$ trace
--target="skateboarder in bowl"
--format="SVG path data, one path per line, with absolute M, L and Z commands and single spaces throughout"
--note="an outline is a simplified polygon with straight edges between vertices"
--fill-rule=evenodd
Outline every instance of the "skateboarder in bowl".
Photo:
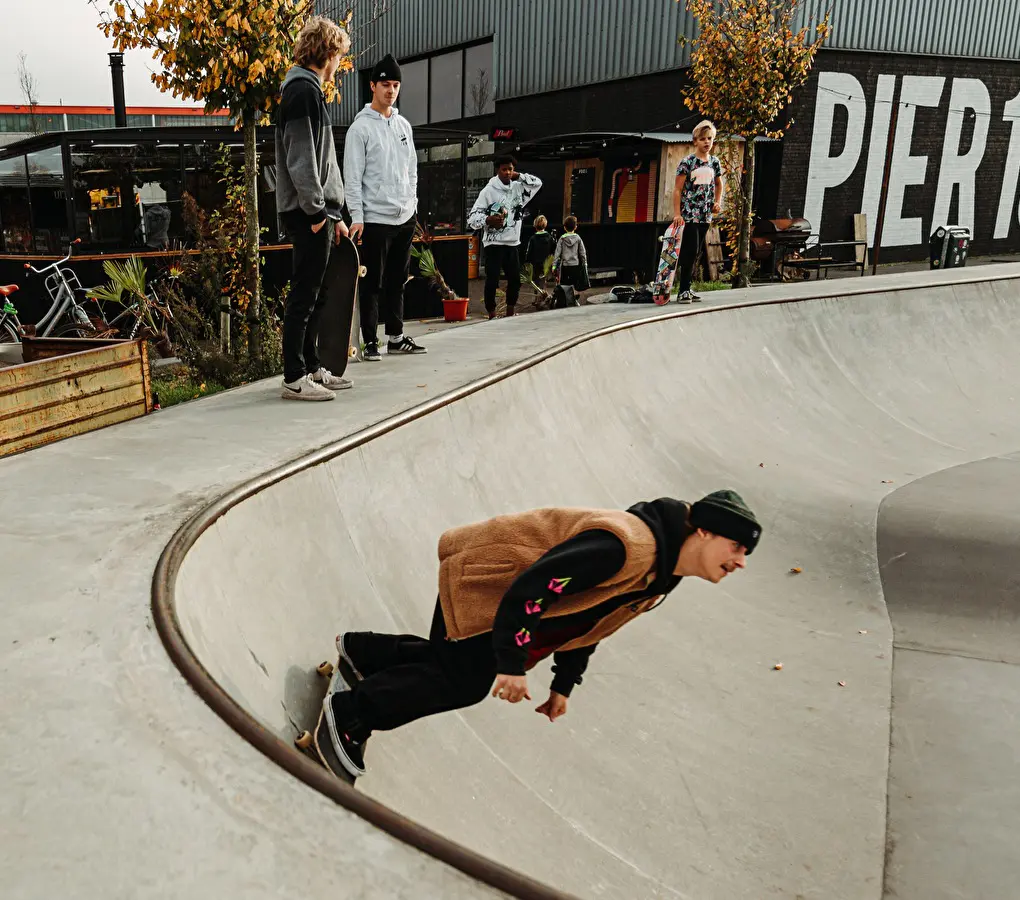
M 323 283 L 332 246 L 349 233 L 342 217 L 345 195 L 329 117 L 322 88 L 323 82 L 334 80 L 341 58 L 351 48 L 348 34 L 328 18 L 313 16 L 305 23 L 297 39 L 294 56 L 296 62 L 284 79 L 276 127 L 277 191 L 278 211 L 293 245 L 293 272 L 284 317 L 283 339 L 284 381 L 281 394 L 284 399 L 323 401 L 334 399 L 334 392 L 351 387 L 351 381 L 332 374 L 320 364 L 316 347 L 319 321 L 326 298 Z
M 364 773 L 363 744 L 373 731 L 393 729 L 421 717 L 474 705 L 489 695 L 513 703 L 531 699 L 527 671 L 544 658 L 554 656 L 550 696 L 535 710 L 553 722 L 566 713 L 572 689 L 579 684 L 598 643 L 641 614 L 653 609 L 688 575 L 716 583 L 745 565 L 763 530 L 738 493 L 721 489 L 690 505 L 670 498 L 638 503 L 627 510 L 560 508 L 539 509 L 451 529 L 439 538 L 439 596 L 428 637 L 347 631 L 336 638 L 339 654 L 359 680 L 325 697 L 324 712 L 332 743 L 342 764 L 354 778 Z

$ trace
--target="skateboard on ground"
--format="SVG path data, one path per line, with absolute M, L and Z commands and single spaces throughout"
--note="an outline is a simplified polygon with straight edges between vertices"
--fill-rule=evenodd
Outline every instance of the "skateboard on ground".
M 351 348 L 360 347 L 360 336 L 354 333 L 357 327 L 358 281 L 367 271 L 361 266 L 356 245 L 347 237 L 341 237 L 340 243 L 332 246 L 324 280 L 324 288 L 327 294 L 319 325 L 318 349 L 321 363 L 335 375 L 342 376 L 350 359 L 355 356 Z
M 347 770 L 337 756 L 332 744 L 322 703 L 320 704 L 317 723 L 313 731 L 302 731 L 295 740 L 295 745 L 301 750 L 312 751 L 320 763 L 335 776 L 353 786 L 356 780 Z M 338 659 L 336 665 L 325 660 L 316 669 L 317 673 L 328 680 L 323 702 L 335 692 L 341 680 L 351 686 L 358 680 L 344 660 Z
M 669 302 L 675 277 L 679 253 L 682 240 L 683 227 L 675 228 L 671 223 L 667 228 L 662 238 L 662 249 L 652 288 L 653 298 L 656 305 L 664 305 Z

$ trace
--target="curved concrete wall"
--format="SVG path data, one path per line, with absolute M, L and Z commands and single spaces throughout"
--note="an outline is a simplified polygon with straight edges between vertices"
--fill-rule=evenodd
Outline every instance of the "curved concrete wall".
M 585 896 L 876 898 L 882 894 L 892 637 L 875 558 L 875 514 L 884 494 L 914 477 L 1020 446 L 1010 362 L 1020 344 L 1017 279 L 730 309 L 652 321 L 601 336 L 271 486 L 234 507 L 206 530 L 182 562 L 176 589 L 178 618 L 188 642 L 210 674 L 263 725 L 287 741 L 314 716 L 315 664 L 331 655 L 336 631 L 359 628 L 425 632 L 435 600 L 436 538 L 448 526 L 504 512 L 551 504 L 624 506 L 665 493 L 689 499 L 724 485 L 741 491 L 765 521 L 765 539 L 745 572 L 718 586 L 686 582 L 662 607 L 600 647 L 565 719 L 552 726 L 524 705 L 510 709 L 492 701 L 373 738 L 368 773 L 358 788 L 461 843 L 560 888 Z M 549 683 L 545 668 L 531 676 L 537 702 Z

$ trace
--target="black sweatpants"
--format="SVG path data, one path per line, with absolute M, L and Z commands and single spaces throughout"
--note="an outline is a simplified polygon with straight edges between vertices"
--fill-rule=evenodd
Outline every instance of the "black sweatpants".
M 681 294 L 689 290 L 691 286 L 693 269 L 702 250 L 709 227 L 708 223 L 687 222 L 684 227 L 678 259 L 679 275 L 679 290 Z
M 359 305 L 363 340 L 366 344 L 378 342 L 377 332 L 381 312 L 387 336 L 396 336 L 403 333 L 404 286 L 408 275 L 416 220 L 414 216 L 402 225 L 365 223 L 359 250 L 360 263 L 368 269 L 359 289 Z
M 290 382 L 317 371 L 320 366 L 316 345 L 321 315 L 326 299 L 322 286 L 335 233 L 335 226 L 333 220 L 329 220 L 317 233 L 312 232 L 310 225 L 302 223 L 288 228 L 288 236 L 293 242 L 291 288 L 285 306 L 282 346 L 285 381 Z
M 484 248 L 484 261 L 486 272 L 484 291 L 485 308 L 490 315 L 496 311 L 496 293 L 499 284 L 501 268 L 507 280 L 506 301 L 508 311 L 513 309 L 517 303 L 521 287 L 520 272 L 519 246 L 489 245 Z
M 350 633 L 347 638 L 349 650 L 355 660 L 371 660 L 371 672 L 361 672 L 365 677 L 353 690 L 354 710 L 360 724 L 369 730 L 389 730 L 426 716 L 474 705 L 486 697 L 496 678 L 496 660 L 491 632 L 458 641 L 449 641 L 441 608 L 437 601 L 429 639 L 411 635 L 392 635 L 363 632 Z

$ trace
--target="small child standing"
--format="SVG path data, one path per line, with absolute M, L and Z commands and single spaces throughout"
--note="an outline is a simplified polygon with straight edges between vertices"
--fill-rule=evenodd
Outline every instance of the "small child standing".
M 544 276 L 547 259 L 555 254 L 556 239 L 547 231 L 548 221 L 544 215 L 538 215 L 534 221 L 535 232 L 528 242 L 524 261 L 532 266 L 533 278 L 536 282 Z
M 587 256 L 585 246 L 580 236 L 576 234 L 577 218 L 573 215 L 566 217 L 563 224 L 565 232 L 560 238 L 556 246 L 553 269 L 557 274 L 559 283 L 572 286 L 578 291 L 585 290 L 589 287 L 587 268 Z
M 701 299 L 691 291 L 692 273 L 714 215 L 720 213 L 723 194 L 722 168 L 719 159 L 711 153 L 716 137 L 716 127 L 706 119 L 693 130 L 694 152 L 682 160 L 677 167 L 673 200 L 674 215 L 673 228 L 684 227 L 678 261 L 679 271 L 679 303 L 688 303 Z

